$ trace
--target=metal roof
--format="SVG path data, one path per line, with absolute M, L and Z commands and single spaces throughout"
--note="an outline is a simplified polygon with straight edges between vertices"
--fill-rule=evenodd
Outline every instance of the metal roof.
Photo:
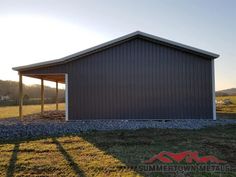
M 121 37 L 120 37 L 105 43 L 96 46 L 79 52 L 73 54 L 62 58 L 60 59 L 52 60 L 44 62 L 37 63 L 29 65 L 21 66 L 12 68 L 12 69 L 17 71 L 21 71 L 38 68 L 54 65 L 62 64 L 73 60 L 78 59 L 84 56 L 104 49 L 125 41 L 134 38 L 138 37 L 142 37 L 153 42 L 159 43 L 187 51 L 191 53 L 192 53 L 203 56 L 210 59 L 214 59 L 219 57 L 219 55 L 214 53 L 213 53 L 200 49 L 186 45 L 176 42 L 159 37 L 149 34 L 139 31 L 137 31 Z

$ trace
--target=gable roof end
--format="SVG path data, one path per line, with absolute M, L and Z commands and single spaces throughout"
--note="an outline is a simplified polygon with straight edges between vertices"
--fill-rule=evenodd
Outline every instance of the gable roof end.
M 44 67 L 54 65 L 62 64 L 79 58 L 89 54 L 92 53 L 99 51 L 121 42 L 127 40 L 131 38 L 139 37 L 143 37 L 154 42 L 161 43 L 165 45 L 166 45 L 178 48 L 183 50 L 187 50 L 188 52 L 192 52 L 192 53 L 204 56 L 207 58 L 212 59 L 218 58 L 220 56 L 217 54 L 213 53 L 200 49 L 186 45 L 176 42 L 162 38 L 149 34 L 143 32 L 137 31 L 121 37 L 120 37 L 105 43 L 96 46 L 79 52 L 73 54 L 62 58 L 60 59 L 52 60 L 44 62 L 37 63 L 29 65 L 21 66 L 12 68 L 13 70 L 18 71 L 22 71 L 27 70 Z

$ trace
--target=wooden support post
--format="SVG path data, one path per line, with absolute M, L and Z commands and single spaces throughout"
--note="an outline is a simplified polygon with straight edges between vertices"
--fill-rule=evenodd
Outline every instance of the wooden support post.
M 23 82 L 22 78 L 22 74 L 20 73 L 19 73 L 19 117 L 22 118 L 23 116 L 23 85 L 22 80 Z
M 56 109 L 58 112 L 59 107 L 58 109 L 58 81 L 56 81 Z
M 41 79 L 41 115 L 45 114 L 44 113 L 44 81 L 45 80 Z

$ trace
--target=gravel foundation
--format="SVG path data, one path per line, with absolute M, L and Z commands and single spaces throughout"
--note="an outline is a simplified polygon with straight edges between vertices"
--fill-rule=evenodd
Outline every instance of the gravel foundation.
M 143 121 L 139 120 L 138 121 L 132 120 L 100 120 L 78 121 L 71 121 L 65 122 L 63 116 L 63 112 L 58 112 L 59 118 L 55 112 L 48 112 L 47 116 L 42 117 L 37 114 L 32 115 L 25 117 L 20 122 L 19 118 L 14 118 L 0 119 L 0 139 L 3 140 L 22 139 L 35 138 L 43 136 L 59 136 L 69 134 L 77 134 L 82 132 L 86 132 L 94 130 L 107 130 L 105 131 L 114 130 L 127 130 L 132 129 L 132 130 L 144 128 L 158 128 L 165 129 L 169 128 L 180 129 L 199 129 L 212 126 L 221 125 L 232 124 L 236 124 L 236 120 L 230 119 L 219 119 L 215 121 L 211 120 L 198 120 L 194 119 L 186 120 L 170 120 L 166 121 L 148 120 Z

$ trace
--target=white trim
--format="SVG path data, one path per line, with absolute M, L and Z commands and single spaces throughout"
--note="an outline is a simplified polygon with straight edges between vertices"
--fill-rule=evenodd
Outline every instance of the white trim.
M 211 64 L 212 68 L 211 66 L 212 72 L 212 101 L 213 107 L 212 105 L 213 109 L 213 120 L 216 120 L 216 110 L 215 95 L 215 74 L 214 59 L 213 61 L 212 59 Z
M 69 111 L 68 106 L 68 74 L 65 74 L 65 120 L 68 121 L 69 120 L 69 116 L 68 111 Z
M 61 64 L 65 62 L 72 61 L 70 60 L 76 59 L 91 52 L 97 51 L 98 50 L 109 46 L 121 41 L 137 36 L 141 36 L 152 39 L 156 41 L 163 42 L 163 43 L 179 47 L 191 51 L 208 56 L 213 59 L 219 57 L 219 55 L 214 53 L 210 52 L 200 49 L 190 46 L 176 42 L 169 40 L 156 36 L 139 31 L 137 31 L 132 33 L 131 33 L 121 37 L 115 39 L 96 46 L 73 54 L 59 59 L 42 62 L 29 65 L 22 66 L 11 68 L 14 70 L 18 71 L 30 69 L 34 68 L 47 66 L 50 65 Z

